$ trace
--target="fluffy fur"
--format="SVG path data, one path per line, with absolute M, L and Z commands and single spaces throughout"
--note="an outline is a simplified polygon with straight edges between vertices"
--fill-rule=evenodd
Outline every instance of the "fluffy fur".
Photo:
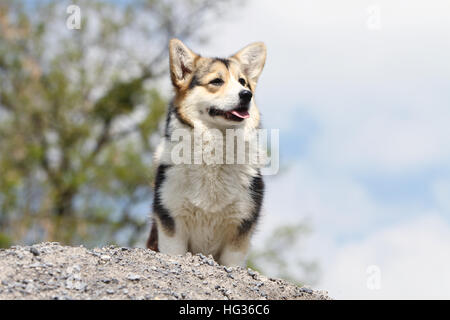
M 260 115 L 253 98 L 258 78 L 265 64 L 266 50 L 263 43 L 251 44 L 227 59 L 205 58 L 195 53 L 178 40 L 174 38 L 169 45 L 171 78 L 175 91 L 175 96 L 168 111 L 164 136 L 155 154 L 156 172 L 153 208 L 153 226 L 147 245 L 151 249 L 170 254 L 185 254 L 186 252 L 210 254 L 221 264 L 231 266 L 244 266 L 252 234 L 259 217 L 263 198 L 264 186 L 258 164 L 216 164 L 203 161 L 199 164 L 175 164 L 172 158 L 172 153 L 177 143 L 171 140 L 175 130 L 182 129 L 203 134 L 205 143 L 201 146 L 202 153 L 208 153 L 217 142 L 208 130 L 213 129 L 224 134 L 227 129 L 243 129 L 246 143 L 255 138 L 253 134 L 259 127 Z M 196 140 L 192 138 L 192 148 L 195 149 Z M 228 146 L 220 145 L 224 152 Z M 252 147 L 246 144 L 246 152 Z

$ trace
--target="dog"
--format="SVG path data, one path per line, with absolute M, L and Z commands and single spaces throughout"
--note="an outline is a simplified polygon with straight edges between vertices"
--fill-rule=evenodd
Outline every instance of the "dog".
M 170 75 L 175 94 L 169 106 L 165 124 L 164 136 L 155 153 L 154 162 L 157 168 L 155 177 L 152 224 L 150 235 L 147 242 L 147 247 L 153 250 L 172 255 L 182 255 L 188 252 L 212 255 L 217 262 L 226 266 L 238 266 L 245 267 L 250 240 L 260 216 L 264 192 L 264 185 L 260 165 L 249 163 L 190 163 L 174 163 L 173 156 L 176 145 L 172 137 L 178 129 L 190 133 L 198 132 L 205 134 L 212 129 L 224 134 L 229 130 L 241 129 L 247 143 L 254 137 L 252 133 L 260 127 L 260 114 L 254 99 L 257 82 L 265 64 L 266 56 L 266 48 L 263 42 L 252 43 L 228 58 L 207 58 L 195 53 L 178 39 L 171 39 L 169 46 Z M 217 142 L 210 137 L 209 142 L 200 146 L 200 153 L 205 153 Z M 193 145 L 193 150 L 198 145 L 197 140 L 189 138 Z M 227 148 L 226 144 L 218 147 Z

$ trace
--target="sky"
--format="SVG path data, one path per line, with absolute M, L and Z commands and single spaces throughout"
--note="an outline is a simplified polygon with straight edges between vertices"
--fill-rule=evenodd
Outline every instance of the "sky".
M 382 0 L 378 1 L 348 0 L 282 1 L 257 0 L 235 9 L 222 21 L 211 26 L 211 41 L 196 50 L 207 56 L 227 56 L 253 41 L 264 41 L 268 49 L 266 65 L 259 81 L 255 98 L 263 116 L 264 128 L 280 129 L 280 158 L 282 169 L 276 176 L 266 177 L 267 189 L 260 229 L 254 241 L 256 248 L 275 226 L 308 220 L 314 232 L 299 249 L 291 254 L 318 260 L 320 267 L 320 281 L 313 287 L 328 291 L 332 297 L 340 299 L 383 299 L 450 298 L 450 3 L 446 0 Z

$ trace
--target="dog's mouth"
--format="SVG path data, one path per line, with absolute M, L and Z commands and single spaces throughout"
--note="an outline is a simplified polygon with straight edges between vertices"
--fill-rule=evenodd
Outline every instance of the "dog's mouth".
M 223 117 L 227 120 L 240 122 L 241 121 L 250 117 L 249 112 L 248 113 L 249 108 L 240 106 L 236 108 L 229 111 L 220 110 L 213 107 L 209 108 L 208 112 L 210 116 L 219 116 Z

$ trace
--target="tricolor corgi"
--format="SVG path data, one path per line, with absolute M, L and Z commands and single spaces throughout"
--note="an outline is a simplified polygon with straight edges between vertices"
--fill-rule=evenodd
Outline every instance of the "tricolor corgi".
M 190 148 L 200 150 L 201 154 L 211 153 L 211 146 L 226 150 L 229 140 L 214 139 L 214 135 L 208 134 L 211 130 L 224 134 L 239 129 L 243 132 L 245 141 L 250 144 L 254 138 L 253 132 L 260 127 L 260 114 L 254 100 L 256 85 L 265 63 L 267 49 L 263 43 L 253 43 L 228 58 L 205 58 L 195 53 L 178 39 L 172 39 L 169 46 L 170 73 L 175 95 L 169 106 L 162 140 L 155 153 L 156 173 L 154 191 L 152 226 L 147 243 L 148 248 L 168 254 L 182 255 L 187 252 L 212 255 L 218 263 L 228 266 L 245 266 L 251 238 L 259 218 L 263 199 L 264 185 L 259 164 L 251 163 L 210 162 L 201 157 L 199 161 L 185 162 L 173 161 L 178 142 L 174 137 L 179 130 L 193 134 L 199 133 L 209 137 L 200 146 L 197 138 L 188 138 Z M 245 150 L 249 150 L 247 144 Z

